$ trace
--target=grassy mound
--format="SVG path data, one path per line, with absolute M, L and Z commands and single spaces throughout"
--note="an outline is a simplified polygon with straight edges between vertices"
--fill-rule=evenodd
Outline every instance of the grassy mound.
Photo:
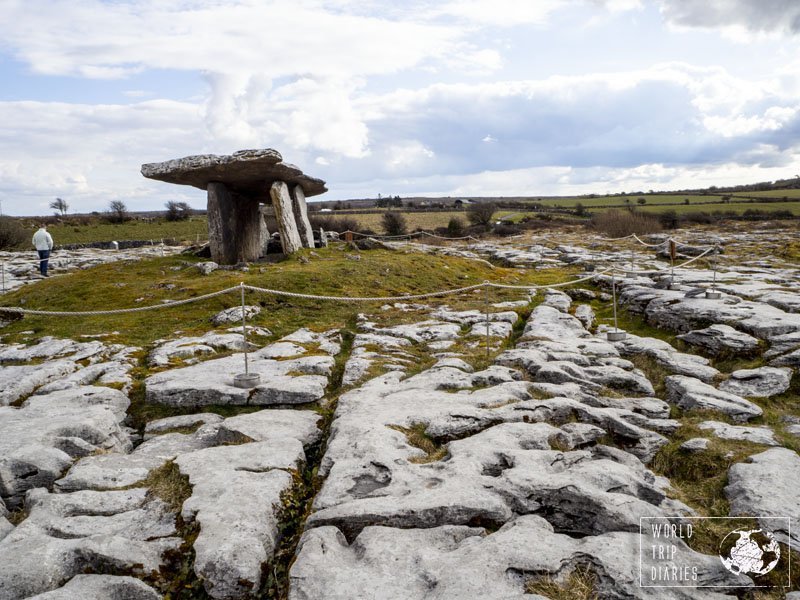
M 487 280 L 507 284 L 533 285 L 567 280 L 576 277 L 576 268 L 560 268 L 537 271 L 491 267 L 484 262 L 449 256 L 423 254 L 410 250 L 373 250 L 356 254 L 341 245 L 325 249 L 304 250 L 281 262 L 251 264 L 248 272 L 221 269 L 203 277 L 194 266 L 200 259 L 183 256 L 165 257 L 103 265 L 28 285 L 2 297 L 2 305 L 44 310 L 85 311 L 140 307 L 199 296 L 244 283 L 255 286 L 312 294 L 340 296 L 378 296 L 412 294 L 473 285 Z M 241 300 L 237 292 L 194 303 L 145 312 L 77 317 L 28 316 L 5 327 L 6 342 L 22 338 L 18 334 L 23 331 L 34 331 L 26 340 L 47 335 L 77 339 L 82 335 L 114 334 L 102 339 L 111 342 L 146 346 L 157 339 L 172 336 L 179 331 L 184 335 L 203 333 L 213 328 L 211 318 L 220 310 L 240 305 Z M 247 292 L 245 302 L 262 306 L 262 312 L 251 324 L 267 328 L 277 335 L 284 335 L 304 326 L 317 330 L 342 327 L 360 312 L 377 312 L 383 302 L 360 303 L 297 299 Z M 462 309 L 482 309 L 485 301 L 484 289 L 477 292 L 430 300 Z M 525 291 L 491 289 L 488 296 L 491 302 L 521 299 Z

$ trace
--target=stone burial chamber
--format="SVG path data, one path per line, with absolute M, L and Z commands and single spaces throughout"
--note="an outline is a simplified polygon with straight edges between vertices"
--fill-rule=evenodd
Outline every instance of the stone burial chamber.
M 306 198 L 326 192 L 325 182 L 307 175 L 294 165 L 282 162 L 282 155 L 275 149 L 239 150 L 230 155 L 195 155 L 163 162 L 143 164 L 140 172 L 146 178 L 183 185 L 190 185 L 207 191 L 207 206 L 209 241 L 212 261 L 222 264 L 235 264 L 239 262 L 255 260 L 264 253 L 269 240 L 269 234 L 264 220 L 265 208 L 261 205 L 270 205 L 277 221 L 283 252 L 289 255 L 302 247 L 314 247 L 314 239 L 307 211 Z

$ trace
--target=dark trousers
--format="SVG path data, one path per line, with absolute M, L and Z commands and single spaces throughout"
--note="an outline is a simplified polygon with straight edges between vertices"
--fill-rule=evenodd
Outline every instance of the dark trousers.
M 37 250 L 40 261 L 40 265 L 39 269 L 42 276 L 47 276 L 48 265 L 50 253 L 50 250 Z

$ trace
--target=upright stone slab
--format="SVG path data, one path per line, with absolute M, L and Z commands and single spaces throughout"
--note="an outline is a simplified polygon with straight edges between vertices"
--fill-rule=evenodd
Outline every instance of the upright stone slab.
M 210 182 L 207 188 L 208 198 L 207 205 L 209 240 L 212 260 L 221 264 L 234 264 L 244 261 L 255 261 L 261 254 L 261 227 L 262 219 L 258 209 L 258 204 L 233 195 L 224 183 Z
M 300 249 L 303 245 L 298 229 L 293 209 L 293 203 L 289 193 L 288 186 L 282 181 L 276 181 L 271 186 L 270 191 L 281 240 L 282 247 L 285 254 L 290 254 Z
M 268 216 L 265 210 L 266 206 L 259 206 L 260 218 L 260 251 L 262 256 L 267 254 L 270 240 L 270 233 L 266 221 Z
M 303 245 L 309 248 L 314 248 L 314 239 L 313 232 L 309 218 L 305 196 L 302 186 L 296 185 L 291 188 L 291 194 L 295 218 Z

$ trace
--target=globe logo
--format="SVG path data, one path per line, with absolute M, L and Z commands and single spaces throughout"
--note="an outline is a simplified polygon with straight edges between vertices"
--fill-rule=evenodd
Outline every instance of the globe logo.
M 726 535 L 720 545 L 719 555 L 725 568 L 735 574 L 762 576 L 772 571 L 780 560 L 780 547 L 771 532 L 761 529 L 754 530 L 735 530 Z

